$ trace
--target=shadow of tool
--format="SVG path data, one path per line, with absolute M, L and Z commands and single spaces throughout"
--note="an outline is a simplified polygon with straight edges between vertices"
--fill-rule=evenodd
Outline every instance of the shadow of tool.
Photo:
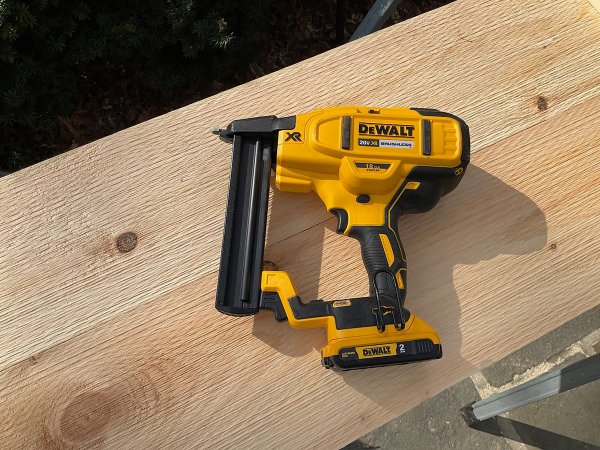
M 416 379 L 426 384 L 428 376 L 440 370 L 454 372 L 457 381 L 467 373 L 460 352 L 462 341 L 459 325 L 460 306 L 453 280 L 453 271 L 457 264 L 470 265 L 504 254 L 517 255 L 526 254 L 543 249 L 547 241 L 547 228 L 544 215 L 534 202 L 524 195 L 484 170 L 472 165 L 467 169 L 464 179 L 455 191 L 443 198 L 430 213 L 401 216 L 399 223 L 399 231 L 408 259 L 407 308 L 421 316 L 438 330 L 444 349 L 444 360 L 415 365 L 421 368 L 417 371 L 407 367 L 391 367 L 340 373 L 346 383 L 375 401 L 385 404 L 389 403 L 389 393 L 398 391 L 399 380 L 409 369 Z M 255 318 L 253 333 L 274 348 L 290 356 L 301 356 L 326 344 L 324 331 L 306 330 L 294 330 L 284 324 L 276 324 L 270 314 L 263 313 Z M 305 301 L 315 298 L 319 283 L 321 262 L 324 227 L 335 227 L 335 220 L 320 222 L 313 220 L 317 224 L 294 235 L 289 239 L 290 247 L 310 249 L 302 254 L 316 257 L 291 273 Z M 297 216 L 290 217 L 290 208 L 277 208 L 284 203 L 297 204 L 300 196 L 309 199 L 299 209 L 317 208 L 325 221 L 328 216 L 317 196 L 280 193 L 275 189 L 268 235 L 279 227 L 289 227 Z M 354 264 L 361 260 L 360 252 L 355 252 L 347 264 Z M 285 270 L 288 261 L 276 261 L 280 269 Z M 284 257 L 291 259 L 303 257 L 296 253 Z M 343 287 L 339 290 L 349 297 L 356 293 L 345 291 Z M 516 307 L 505 298 L 505 308 Z M 310 291 L 303 290 L 304 284 L 310 285 Z M 336 239 L 348 239 L 338 235 Z M 365 287 L 368 282 L 365 274 Z
M 530 425 L 519 421 L 497 416 L 470 426 L 474 429 L 528 445 L 545 450 L 600 450 L 598 446 Z
M 436 375 L 441 370 L 449 381 L 458 381 L 471 372 L 472 365 L 461 356 L 462 337 L 460 329 L 460 303 L 454 282 L 454 270 L 457 265 L 472 265 L 502 255 L 524 255 L 543 249 L 547 242 L 547 226 L 544 214 L 531 199 L 486 171 L 470 164 L 460 185 L 451 193 L 442 199 L 432 211 L 422 214 L 402 216 L 399 221 L 399 231 L 408 260 L 407 308 L 428 321 L 439 332 L 444 352 L 442 360 L 395 368 L 390 367 L 342 373 L 345 382 L 380 405 L 389 405 L 389 392 L 401 392 L 398 385 L 408 387 L 413 383 L 426 384 L 440 383 Z M 521 307 L 512 298 L 497 298 L 504 309 Z
M 272 196 L 270 200 L 265 253 L 264 258 L 265 264 L 264 269 L 277 270 L 286 270 L 293 262 L 295 266 L 299 257 L 306 264 L 299 273 L 291 273 L 292 279 L 299 290 L 300 297 L 305 301 L 317 298 L 325 228 L 325 222 L 333 217 L 326 211 L 322 202 L 315 193 L 301 194 L 278 191 L 273 178 L 270 183 Z M 286 323 L 277 323 L 271 311 L 262 311 L 254 317 L 252 334 L 280 352 L 289 356 L 296 357 L 305 355 L 316 348 L 320 349 L 326 340 L 325 330 L 312 329 L 300 330 L 293 329 Z M 306 258 L 294 248 L 287 247 L 287 242 L 297 236 L 306 240 L 298 245 L 309 250 L 310 256 Z M 320 270 L 313 270 L 316 266 Z

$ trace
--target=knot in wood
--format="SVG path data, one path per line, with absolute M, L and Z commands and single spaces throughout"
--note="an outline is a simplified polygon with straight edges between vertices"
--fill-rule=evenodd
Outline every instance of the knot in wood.
M 64 440 L 79 443 L 88 442 L 95 439 L 104 431 L 111 419 L 111 410 L 109 398 L 108 398 L 100 392 L 89 392 L 78 395 L 67 405 L 62 414 L 60 420 L 60 431 Z
M 127 232 L 122 234 L 117 238 L 116 243 L 118 251 L 122 253 L 126 253 L 132 251 L 136 247 L 137 243 L 137 235 L 132 232 Z

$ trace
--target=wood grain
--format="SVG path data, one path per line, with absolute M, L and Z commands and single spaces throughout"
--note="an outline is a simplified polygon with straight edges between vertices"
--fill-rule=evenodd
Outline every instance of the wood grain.
M 594 8 L 600 13 L 600 0 L 589 0 L 589 1 Z
M 597 13 L 586 0 L 542 2 L 458 2 L 317 57 L 106 138 L 0 180 L 0 378 L 0 441 L 14 448 L 45 448 L 338 447 L 599 303 L 600 206 L 600 32 Z M 295 331 L 264 313 L 254 318 L 234 319 L 218 315 L 213 306 L 228 178 L 229 149 L 209 134 L 209 125 L 263 113 L 290 114 L 324 106 L 350 104 L 432 106 L 461 115 L 471 125 L 474 161 L 460 187 L 430 213 L 401 218 L 400 230 L 409 258 L 409 307 L 432 323 L 442 335 L 445 359 L 418 365 L 339 374 L 321 369 L 318 354 L 324 338 L 322 331 Z M 266 257 L 291 272 L 305 299 L 320 297 L 331 299 L 366 293 L 366 278 L 356 242 L 334 234 L 333 221 L 315 197 L 273 192 Z M 139 237 L 134 251 L 120 253 L 115 238 L 129 230 Z

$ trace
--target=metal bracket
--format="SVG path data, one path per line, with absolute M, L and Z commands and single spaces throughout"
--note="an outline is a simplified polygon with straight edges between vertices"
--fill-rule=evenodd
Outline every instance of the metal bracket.
M 520 385 L 484 399 L 462 408 L 461 412 L 468 425 L 472 427 L 482 421 L 531 403 L 541 400 L 600 379 L 600 353 L 574 363 L 564 368 L 547 373 Z
M 349 40 L 349 42 L 360 38 L 379 30 L 389 18 L 398 6 L 401 0 L 377 0 L 362 21 Z

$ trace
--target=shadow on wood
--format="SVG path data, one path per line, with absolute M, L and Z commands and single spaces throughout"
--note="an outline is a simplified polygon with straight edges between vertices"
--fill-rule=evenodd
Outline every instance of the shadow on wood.
M 421 376 L 426 377 L 429 371 L 452 370 L 456 366 L 472 366 L 461 355 L 462 336 L 460 328 L 461 302 L 455 288 L 453 273 L 457 265 L 471 265 L 503 255 L 523 255 L 544 249 L 547 241 L 547 226 L 544 214 L 534 202 L 520 192 L 481 168 L 470 165 L 463 181 L 456 191 L 443 198 L 433 210 L 424 214 L 400 217 L 399 228 L 408 259 L 408 292 L 406 305 L 409 309 L 429 322 L 436 328 L 441 338 L 444 354 L 443 361 L 422 363 Z M 341 374 L 345 381 L 358 391 L 382 405 L 386 404 L 387 391 L 373 389 L 373 382 L 380 376 L 396 376 L 401 373 L 382 368 L 370 373 L 350 372 Z M 510 298 L 496 300 L 508 308 L 515 307 Z
M 263 311 L 254 318 L 252 334 L 279 351 L 289 356 L 296 357 L 305 355 L 315 348 L 320 349 L 326 341 L 325 332 L 321 330 L 294 330 L 286 323 L 277 323 L 271 311 Z M 275 187 L 274 180 L 272 180 L 271 187 L 272 192 L 267 233 L 267 246 L 281 244 L 285 249 L 286 243 L 272 243 L 273 236 L 278 236 L 278 229 L 288 228 L 296 221 L 301 221 L 303 213 L 307 207 L 314 212 L 324 211 L 324 206 L 315 194 L 303 195 L 281 191 Z M 321 272 L 323 249 L 324 232 L 325 226 L 323 222 L 311 227 L 311 257 L 308 263 L 318 270 L 306 270 L 298 274 L 290 270 L 291 277 L 305 302 L 316 298 L 319 285 L 319 276 Z M 282 256 L 266 248 L 264 259 L 275 266 L 276 270 L 288 270 L 288 261 L 297 257 L 298 253 L 292 250 Z M 290 205 L 297 205 L 298 216 L 290 215 Z M 295 235 L 304 233 L 308 230 L 301 230 Z M 292 239 L 294 235 L 283 241 Z
M 408 291 L 406 307 L 432 324 L 438 331 L 443 343 L 445 359 L 452 361 L 452 365 L 464 365 L 469 363 L 461 361 L 460 300 L 454 285 L 453 273 L 457 265 L 472 265 L 503 255 L 524 255 L 543 249 L 547 241 L 547 227 L 544 215 L 535 203 L 520 192 L 479 167 L 469 166 L 464 180 L 456 191 L 443 198 L 431 212 L 400 217 L 399 229 L 408 259 Z M 335 255 L 336 263 L 350 267 L 362 265 L 358 244 L 351 239 L 335 235 L 335 219 L 331 218 L 275 245 L 271 252 L 280 270 L 289 270 L 305 302 L 314 299 L 323 283 L 334 283 L 337 277 L 340 281 L 332 291 L 341 293 L 336 298 L 365 295 L 367 290 L 366 272 L 361 280 L 350 280 L 347 289 L 340 285 L 344 281 L 344 273 L 332 274 L 328 272 L 327 261 L 322 261 L 327 252 L 322 249 L 324 240 L 335 239 L 338 246 L 343 241 L 344 247 Z M 296 357 L 321 348 L 326 343 L 324 332 L 312 330 L 294 330 L 285 324 L 276 323 L 271 314 L 263 312 L 254 319 L 253 334 L 275 349 L 289 356 Z M 274 191 L 269 231 L 284 226 L 295 219 L 277 207 L 307 197 Z M 381 396 L 382 404 L 385 399 L 385 392 L 372 394 L 370 377 L 365 372 L 343 373 L 344 380 L 371 398 Z M 506 308 L 519 307 L 508 297 L 500 300 Z M 425 366 L 439 371 L 439 365 L 432 361 Z M 313 206 L 323 208 L 315 197 Z M 371 371 L 375 373 L 391 369 L 384 368 Z

